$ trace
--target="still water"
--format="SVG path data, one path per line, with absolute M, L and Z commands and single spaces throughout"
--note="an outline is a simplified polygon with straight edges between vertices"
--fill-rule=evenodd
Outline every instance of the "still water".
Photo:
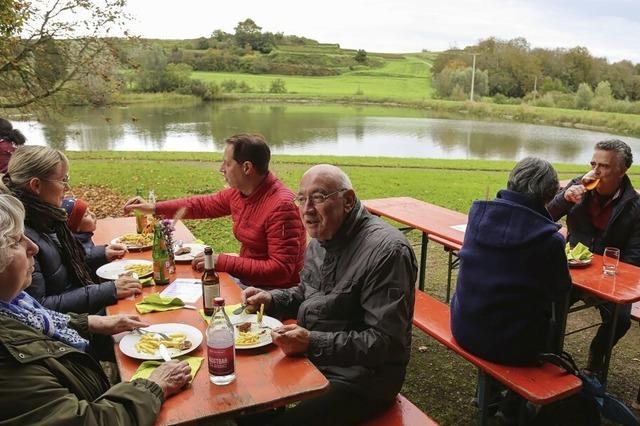
M 493 159 L 516 160 L 529 155 L 540 156 L 553 162 L 586 163 L 590 160 L 594 143 L 614 135 L 582 130 L 516 123 L 430 118 L 427 111 L 396 108 L 330 105 L 218 103 L 195 105 L 146 105 L 104 109 L 74 108 L 66 110 L 64 116 L 43 122 L 29 121 L 15 121 L 15 127 L 23 131 L 31 144 L 41 144 L 68 150 L 179 151 L 223 151 L 225 138 L 239 132 L 260 132 L 267 138 L 273 153 L 357 156 L 379 156 L 466 159 Z M 622 137 L 636 153 L 640 153 L 640 138 Z

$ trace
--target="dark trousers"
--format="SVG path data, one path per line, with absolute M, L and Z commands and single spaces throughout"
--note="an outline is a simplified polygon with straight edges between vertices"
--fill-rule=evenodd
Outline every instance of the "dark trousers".
M 393 401 L 383 401 L 367 397 L 354 393 L 352 389 L 342 383 L 331 382 L 328 391 L 318 397 L 304 401 L 291 408 L 282 411 L 261 413 L 244 417 L 236 420 L 238 425 L 300 426 L 341 426 L 356 425 L 379 414 L 387 409 Z
M 603 323 L 599 326 L 596 334 L 590 345 L 590 351 L 589 364 L 586 369 L 598 372 L 604 367 L 604 357 L 607 351 L 609 335 L 611 331 L 613 316 L 615 304 L 610 302 L 597 306 Z M 617 344 L 618 340 L 625 335 L 631 325 L 631 304 L 620 305 L 619 314 L 616 325 L 614 336 L 613 345 Z

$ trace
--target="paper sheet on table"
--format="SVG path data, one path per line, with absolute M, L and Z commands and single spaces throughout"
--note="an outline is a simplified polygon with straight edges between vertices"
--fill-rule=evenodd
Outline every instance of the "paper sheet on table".
M 466 230 L 467 224 L 462 224 L 460 225 L 455 225 L 449 227 L 451 228 L 464 233 Z
M 174 281 L 165 288 L 160 294 L 164 297 L 177 297 L 186 303 L 196 303 L 202 295 L 201 281 L 196 279 L 189 279 L 179 278 Z

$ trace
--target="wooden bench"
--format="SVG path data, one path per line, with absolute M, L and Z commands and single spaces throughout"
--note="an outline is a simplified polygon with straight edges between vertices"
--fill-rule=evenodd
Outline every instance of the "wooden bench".
M 448 252 L 447 286 L 446 291 L 446 295 L 445 302 L 448 304 L 450 300 L 451 292 L 452 270 L 459 266 L 459 252 L 463 244 L 456 242 L 452 241 L 433 235 L 428 235 L 429 240 L 437 243 L 443 246 L 444 250 Z
M 502 365 L 487 361 L 468 352 L 458 345 L 452 334 L 450 326 L 450 311 L 448 305 L 416 289 L 416 294 L 413 323 L 417 327 L 443 344 L 448 348 L 473 364 L 478 368 L 478 402 L 479 410 L 478 423 L 482 425 L 486 424 L 488 416 L 488 403 L 485 393 L 488 375 L 532 403 L 539 405 L 544 405 L 564 398 L 580 391 L 581 387 L 581 382 L 579 378 L 552 364 L 545 364 L 540 367 L 519 367 Z
M 639 321 L 640 323 L 640 302 L 635 302 L 632 306 L 631 314 L 631 318 L 636 321 Z
M 398 394 L 393 405 L 387 410 L 377 417 L 361 424 L 361 426 L 437 426 L 438 424 L 402 395 Z

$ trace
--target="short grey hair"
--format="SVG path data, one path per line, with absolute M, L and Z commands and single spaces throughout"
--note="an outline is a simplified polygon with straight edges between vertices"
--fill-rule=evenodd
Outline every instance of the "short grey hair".
M 336 166 L 329 164 L 319 164 L 312 167 L 305 172 L 305 175 L 310 172 L 314 171 L 321 175 L 326 175 L 330 177 L 337 185 L 337 189 L 352 190 L 353 188 L 352 182 L 348 176 L 343 170 Z
M 535 157 L 527 157 L 518 162 L 510 173 L 506 189 L 526 195 L 541 205 L 546 205 L 555 195 L 558 191 L 559 185 L 557 174 L 551 163 L 543 159 Z
M 0 272 L 4 271 L 12 261 L 12 256 L 9 255 L 9 247 L 16 242 L 24 231 L 24 221 L 25 211 L 21 202 L 16 198 L 11 195 L 5 194 L 0 194 Z
M 621 140 L 617 139 L 610 139 L 597 142 L 594 148 L 594 150 L 615 151 L 618 157 L 619 165 L 624 165 L 625 169 L 629 169 L 633 162 L 633 155 L 630 147 L 626 143 Z

